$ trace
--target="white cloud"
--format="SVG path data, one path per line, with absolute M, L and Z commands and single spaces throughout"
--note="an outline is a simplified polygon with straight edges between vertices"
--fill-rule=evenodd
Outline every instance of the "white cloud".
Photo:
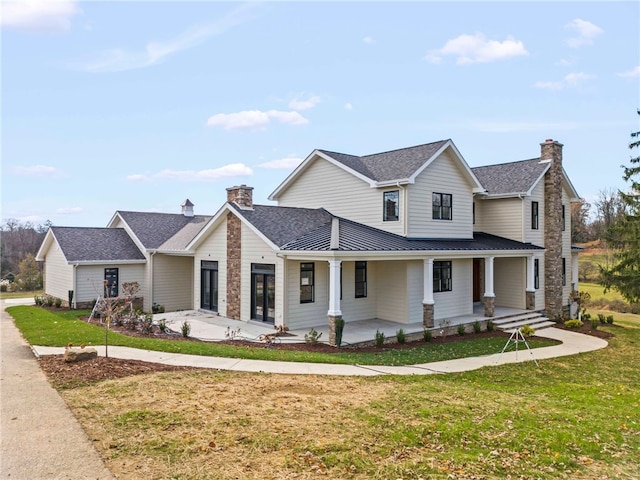
M 556 81 L 539 81 L 532 85 L 536 88 L 539 88 L 553 90 L 562 90 L 566 88 L 582 88 L 587 82 L 595 77 L 594 75 L 586 74 L 582 72 L 573 72 L 566 75 L 562 80 Z
M 300 158 L 289 157 L 285 158 L 274 160 L 257 165 L 259 167 L 271 169 L 292 169 L 298 166 L 298 165 L 304 160 Z
M 109 49 L 98 55 L 96 59 L 85 62 L 75 67 L 81 70 L 94 73 L 113 72 L 118 72 L 149 67 L 161 63 L 173 54 L 192 48 L 204 42 L 211 37 L 223 34 L 230 29 L 245 22 L 250 18 L 248 14 L 253 4 L 244 4 L 215 22 L 202 26 L 191 27 L 172 39 L 164 41 L 156 41 L 148 42 L 144 49 L 140 51 L 132 51 L 124 49 Z
M 138 182 L 142 181 L 165 180 L 170 180 L 182 182 L 211 181 L 216 181 L 224 178 L 233 177 L 244 177 L 253 175 L 253 170 L 242 163 L 234 163 L 214 169 L 194 170 L 177 170 L 165 169 L 152 175 L 135 174 L 125 177 L 129 181 L 133 181 Z
M 481 32 L 474 35 L 463 34 L 452 40 L 448 40 L 442 48 L 430 51 L 424 58 L 433 63 L 441 63 L 443 56 L 454 56 L 458 65 L 477 63 L 486 63 L 510 58 L 520 56 L 525 56 L 529 54 L 521 41 L 517 41 L 513 37 L 509 36 L 503 41 L 491 40 L 487 40 Z
M 299 94 L 290 101 L 288 105 L 292 110 L 307 110 L 312 108 L 316 106 L 321 101 L 320 97 L 313 95 L 306 99 L 306 100 L 302 98 L 304 94 Z
M 63 172 L 56 168 L 51 166 L 41 165 L 34 165 L 32 166 L 18 166 L 10 167 L 10 172 L 16 175 L 22 176 L 43 177 L 59 177 L 63 176 Z
M 72 17 L 80 12 L 74 0 L 28 0 L 6 1 L 2 0 L 0 24 L 3 27 L 35 33 L 61 33 L 69 30 L 71 26 L 71 21 Z
M 370 36 L 365 36 L 362 41 L 366 44 L 374 44 L 375 42 L 375 40 Z
M 345 109 L 347 110 L 351 110 L 353 109 L 353 105 L 350 103 L 346 103 L 344 106 Z
M 83 213 L 83 208 L 79 207 L 69 207 L 67 208 L 62 208 L 56 209 L 55 213 L 57 214 L 64 215 L 72 215 L 76 214 Z
M 207 122 L 207 126 L 221 127 L 226 130 L 243 129 L 264 129 L 270 122 L 273 119 L 285 124 L 298 125 L 308 124 L 308 120 L 297 112 L 293 111 L 286 112 L 286 111 L 269 110 L 269 111 L 252 110 L 226 114 L 222 113 L 216 114 L 210 117 Z
M 627 72 L 618 73 L 617 75 L 620 77 L 625 78 L 639 78 L 640 76 L 640 65 L 639 65 Z
M 575 32 L 575 36 L 567 39 L 568 46 L 572 48 L 577 48 L 585 45 L 589 45 L 593 44 L 596 37 L 604 33 L 603 29 L 588 21 L 580 19 L 575 19 L 565 25 L 565 29 Z

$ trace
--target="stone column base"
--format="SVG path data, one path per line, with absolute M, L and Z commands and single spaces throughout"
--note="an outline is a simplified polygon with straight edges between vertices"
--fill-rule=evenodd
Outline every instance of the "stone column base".
M 338 319 L 342 319 L 342 316 L 335 316 L 330 315 L 328 316 L 329 334 L 329 344 L 332 346 L 338 346 L 337 344 L 336 331 L 336 322 Z
M 423 304 L 423 326 L 426 328 L 434 328 L 434 304 Z
M 494 317 L 495 297 L 493 296 L 485 296 L 483 297 L 484 309 L 485 309 L 484 314 L 485 317 Z
M 535 291 L 527 291 L 526 294 L 526 309 L 531 310 L 535 310 Z

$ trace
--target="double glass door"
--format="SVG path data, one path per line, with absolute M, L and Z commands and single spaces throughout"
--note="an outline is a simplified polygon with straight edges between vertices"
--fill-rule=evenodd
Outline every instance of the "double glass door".
M 274 323 L 275 317 L 275 265 L 265 264 L 252 264 L 252 319 L 264 322 Z

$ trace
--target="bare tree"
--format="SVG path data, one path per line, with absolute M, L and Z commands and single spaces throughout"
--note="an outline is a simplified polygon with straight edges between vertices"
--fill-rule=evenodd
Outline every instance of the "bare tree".
M 579 202 L 571 204 L 571 237 L 573 242 L 580 243 L 584 243 L 593 240 L 590 227 L 589 218 L 589 214 L 592 206 L 582 198 Z

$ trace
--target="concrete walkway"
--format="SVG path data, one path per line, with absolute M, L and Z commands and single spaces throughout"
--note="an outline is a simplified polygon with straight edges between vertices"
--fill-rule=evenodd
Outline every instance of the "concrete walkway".
M 0 308 L 0 479 L 30 480 L 87 479 L 111 480 L 115 478 L 106 467 L 84 431 L 55 389 L 50 385 L 29 347 L 14 324 L 12 319 L 4 310 L 7 306 L 26 303 L 23 301 L 1 300 Z

